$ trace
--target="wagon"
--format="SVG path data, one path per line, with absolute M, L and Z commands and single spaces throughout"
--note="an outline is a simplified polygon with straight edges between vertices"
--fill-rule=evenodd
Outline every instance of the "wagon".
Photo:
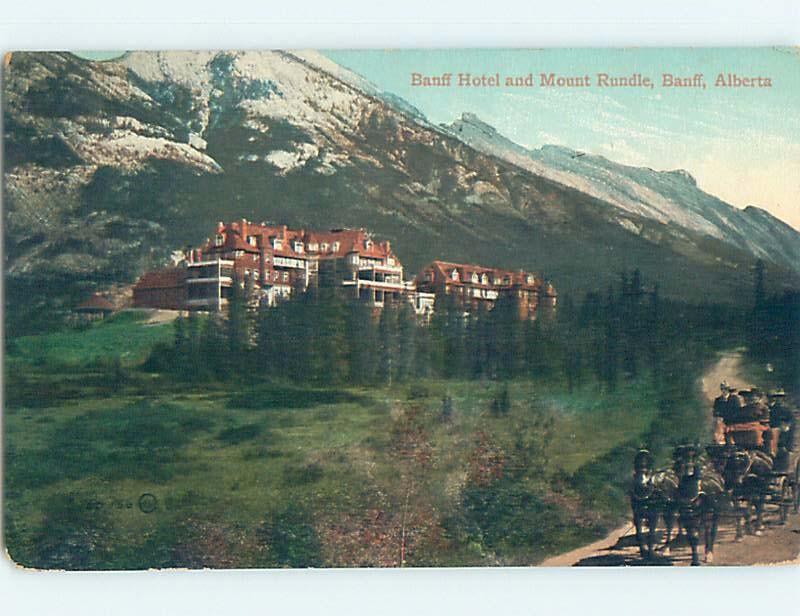
M 791 509 L 796 514 L 800 505 L 800 451 L 788 451 L 781 449 L 775 459 L 772 473 L 767 489 L 767 500 L 779 508 L 781 524 L 785 522 Z
M 797 513 L 800 506 L 800 449 L 796 443 L 784 443 L 792 447 L 791 451 L 782 446 L 773 457 L 773 466 L 772 470 L 763 486 L 763 493 L 764 503 L 776 507 L 779 513 L 781 524 L 786 522 L 790 509 Z M 770 429 L 756 422 L 726 425 L 725 431 L 731 441 L 737 448 L 748 450 L 762 449 L 764 445 L 764 434 Z M 795 412 L 795 425 L 797 422 L 797 416 Z

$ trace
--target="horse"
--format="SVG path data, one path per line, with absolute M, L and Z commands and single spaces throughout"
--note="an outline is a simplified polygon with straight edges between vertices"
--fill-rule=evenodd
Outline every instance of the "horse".
M 705 563 L 712 563 L 720 514 L 728 498 L 722 468 L 725 463 L 724 459 L 713 458 L 709 461 L 702 461 L 697 457 L 696 450 L 684 447 L 685 463 L 678 488 L 677 496 L 680 526 L 685 530 L 692 551 L 691 566 L 700 566 L 699 548 L 701 527 L 703 530 L 704 539 Z
M 630 498 L 637 543 L 642 558 L 652 558 L 654 554 L 655 538 L 659 518 L 663 516 L 666 527 L 664 550 L 665 554 L 669 554 L 669 546 L 676 516 L 676 495 L 678 487 L 678 473 L 674 470 L 663 470 L 655 471 L 653 457 L 646 449 L 641 449 L 634 458 L 634 470 Z M 644 526 L 645 522 L 649 528 L 645 539 Z
M 725 469 L 725 480 L 728 487 L 737 513 L 736 534 L 735 541 L 741 541 L 743 537 L 742 521 L 746 532 L 760 536 L 764 531 L 763 512 L 771 474 L 773 469 L 773 459 L 763 451 L 747 449 L 737 449 L 730 453 Z M 753 520 L 750 512 L 755 509 L 755 530 L 753 530 Z

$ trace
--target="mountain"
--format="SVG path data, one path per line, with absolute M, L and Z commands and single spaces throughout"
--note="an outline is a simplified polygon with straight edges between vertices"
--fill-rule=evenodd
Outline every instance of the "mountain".
M 445 128 L 464 142 L 483 152 L 496 156 L 539 175 L 581 191 L 616 207 L 619 224 L 637 232 L 627 215 L 632 214 L 725 242 L 735 247 L 741 248 L 757 257 L 794 268 L 800 264 L 800 244 L 798 232 L 764 210 L 751 206 L 741 210 L 698 188 L 695 179 L 685 170 L 663 171 L 623 165 L 599 156 L 591 155 L 560 146 L 546 145 L 537 149 L 527 149 L 513 142 L 473 114 L 464 113 L 461 118 Z
M 759 256 L 767 262 L 770 283 L 798 285 L 797 234 L 788 228 L 773 236 L 777 224 L 767 213 L 754 209 L 739 214 L 754 232 L 745 243 L 730 241 L 739 223 L 733 218 L 726 235 L 704 209 L 714 198 L 694 189 L 686 176 L 625 168 L 597 158 L 593 169 L 571 166 L 568 153 L 544 147 L 541 160 L 502 138 L 481 142 L 456 128 L 432 126 L 418 110 L 314 52 L 134 52 L 112 62 L 90 62 L 67 53 L 15 53 L 6 59 L 4 86 L 4 213 L 7 314 L 29 318 L 65 308 L 94 288 L 132 280 L 145 269 L 166 262 L 173 250 L 205 240 L 217 221 L 243 217 L 309 227 L 363 226 L 390 240 L 411 273 L 435 258 L 531 269 L 549 276 L 563 294 L 605 288 L 622 270 L 637 267 L 668 296 L 731 301 L 746 299 L 751 267 Z M 638 185 L 670 201 L 660 218 L 654 214 L 656 198 L 631 206 Z M 621 186 L 601 192 L 595 188 L 604 165 Z M 718 201 L 707 209 L 732 217 L 729 206 Z

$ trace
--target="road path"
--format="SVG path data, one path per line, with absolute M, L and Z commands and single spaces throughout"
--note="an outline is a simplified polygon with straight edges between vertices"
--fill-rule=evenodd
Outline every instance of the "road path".
M 748 535 L 739 543 L 734 541 L 735 533 L 733 520 L 721 519 L 714 556 L 714 563 L 718 565 L 742 565 L 800 563 L 800 515 L 791 513 L 785 525 L 778 525 L 778 512 L 773 508 L 769 508 L 765 516 L 766 528 L 763 535 L 759 537 Z M 685 540 L 673 541 L 669 557 L 661 551 L 655 559 L 646 562 L 641 559 L 632 525 L 627 524 L 615 530 L 602 540 L 566 553 L 552 557 L 542 562 L 541 566 L 618 566 L 652 564 L 665 565 L 689 565 L 691 553 Z M 700 385 L 704 397 L 709 407 L 719 392 L 719 385 L 723 381 L 736 388 L 746 388 L 752 385 L 743 377 L 741 368 L 742 356 L 740 350 L 724 352 L 701 378 Z

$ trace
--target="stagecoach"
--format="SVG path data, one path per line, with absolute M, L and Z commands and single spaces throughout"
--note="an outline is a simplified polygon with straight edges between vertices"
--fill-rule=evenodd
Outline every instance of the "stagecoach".
M 781 523 L 786 523 L 790 509 L 797 513 L 800 506 L 800 452 L 794 443 L 785 442 L 784 435 L 791 429 L 789 425 L 771 428 L 757 422 L 750 422 L 742 424 L 733 424 L 726 427 L 727 440 L 739 450 L 749 453 L 767 452 L 771 468 L 764 475 L 760 495 L 763 504 L 778 512 Z M 794 423 L 797 424 L 797 412 L 794 411 Z M 788 445 L 792 450 L 786 449 Z
M 704 448 L 690 445 L 680 446 L 673 451 L 673 469 L 655 471 L 653 458 L 647 450 L 640 450 L 635 459 L 631 500 L 636 535 L 642 557 L 652 558 L 655 547 L 656 528 L 661 518 L 666 527 L 663 551 L 667 554 L 674 522 L 684 529 L 692 550 L 692 565 L 700 565 L 699 550 L 702 536 L 705 542 L 706 562 L 712 562 L 718 522 L 731 513 L 736 519 L 736 539 L 742 536 L 742 521 L 748 530 L 752 530 L 751 524 L 755 521 L 755 534 L 760 534 L 766 508 L 779 514 L 781 523 L 785 523 L 791 509 L 797 514 L 800 500 L 800 439 L 794 429 L 800 418 L 797 410 L 786 410 L 781 421 L 770 424 L 762 418 L 749 417 L 742 421 L 730 421 L 724 425 L 724 438 Z

